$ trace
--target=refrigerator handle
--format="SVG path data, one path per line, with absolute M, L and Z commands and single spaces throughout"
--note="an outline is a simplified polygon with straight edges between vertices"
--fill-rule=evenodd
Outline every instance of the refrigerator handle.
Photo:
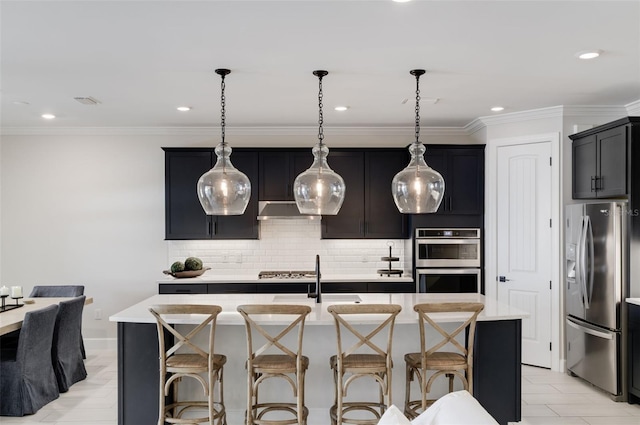
M 588 236 L 588 244 L 589 266 L 589 277 L 587 285 L 588 285 L 588 291 L 586 294 L 587 301 L 586 305 L 588 309 L 592 299 L 594 279 L 594 249 L 593 230 L 589 216 L 586 216 L 586 224 Z
M 601 338 L 611 340 L 613 339 L 613 334 L 603 331 L 597 330 L 587 326 L 578 324 L 574 322 L 569 319 L 568 318 L 566 324 L 587 334 Z
M 588 220 L 589 220 L 588 216 L 583 216 L 579 242 L 579 261 L 580 279 L 579 286 L 584 307 L 587 309 L 589 308 L 589 302 L 587 288 L 586 260 L 587 236 Z

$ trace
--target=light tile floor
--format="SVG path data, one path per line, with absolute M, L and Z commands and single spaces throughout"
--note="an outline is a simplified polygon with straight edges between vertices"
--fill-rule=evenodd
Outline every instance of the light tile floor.
M 605 395 L 577 378 L 573 378 L 565 374 L 523 365 L 522 388 L 522 420 L 518 425 L 578 425 L 640 425 L 640 405 L 613 402 Z M 88 375 L 87 379 L 72 386 L 71 389 L 33 415 L 20 418 L 0 417 L 0 424 L 40 425 L 44 424 L 53 425 L 117 425 L 117 357 L 114 349 L 89 350 L 86 364 Z

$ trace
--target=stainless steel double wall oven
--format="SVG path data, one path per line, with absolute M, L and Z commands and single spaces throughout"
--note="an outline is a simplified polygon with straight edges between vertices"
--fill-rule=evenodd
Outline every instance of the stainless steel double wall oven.
M 482 277 L 481 268 L 481 232 L 479 228 L 417 228 L 415 235 L 414 257 L 415 261 L 415 278 L 418 292 L 433 293 L 480 293 Z

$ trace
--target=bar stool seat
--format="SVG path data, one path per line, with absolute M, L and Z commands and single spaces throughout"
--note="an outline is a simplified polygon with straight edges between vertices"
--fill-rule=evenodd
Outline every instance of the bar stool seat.
M 467 361 L 466 357 L 458 353 L 442 352 L 435 352 L 428 357 L 428 364 L 430 369 L 449 369 L 453 368 L 466 369 L 467 365 Z M 405 361 L 413 367 L 421 368 L 422 358 L 421 353 L 410 353 L 405 355 Z
M 253 367 L 257 372 L 261 373 L 273 370 L 278 371 L 282 373 L 286 373 L 286 371 L 295 372 L 296 370 L 296 359 L 285 355 L 280 355 L 272 354 L 270 355 L 260 355 L 255 357 L 253 361 Z M 305 369 L 308 368 L 309 360 L 307 356 L 302 356 L 301 361 L 302 365 Z
M 365 369 L 375 369 L 381 372 L 386 372 L 386 358 L 383 356 L 375 354 L 352 354 L 344 357 L 343 362 L 344 369 L 354 370 Z M 330 357 L 330 364 L 331 368 L 337 367 L 337 355 L 335 355 Z

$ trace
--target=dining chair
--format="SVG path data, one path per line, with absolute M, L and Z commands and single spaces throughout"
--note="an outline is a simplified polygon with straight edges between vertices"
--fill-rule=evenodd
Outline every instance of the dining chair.
M 484 304 L 475 302 L 462 302 L 458 303 L 423 303 L 414 305 L 414 310 L 418 313 L 420 345 L 420 352 L 405 354 L 406 376 L 405 401 L 404 412 L 409 419 L 414 419 L 435 402 L 437 398 L 427 399 L 428 395 L 431 391 L 433 382 L 439 377 L 443 375 L 449 380 L 448 393 L 453 392 L 454 377 L 458 377 L 462 382 L 464 389 L 473 395 L 473 348 L 477 317 L 484 308 Z M 443 321 L 452 322 L 449 318 L 442 318 L 442 313 L 460 315 L 459 320 L 453 321 L 455 327 L 452 331 L 444 328 Z M 420 398 L 412 400 L 410 383 L 415 379 L 419 382 Z M 427 332 L 430 328 L 440 334 L 428 342 Z M 457 337 L 462 338 L 464 334 L 464 339 L 461 343 Z M 427 377 L 428 372 L 434 373 Z
M 84 285 L 35 285 L 33 288 L 29 296 L 30 298 L 43 297 L 76 297 L 84 294 Z M 82 336 L 81 334 L 79 343 L 83 359 L 86 359 L 86 352 Z
M 216 305 L 201 305 L 177 304 L 175 305 L 150 305 L 149 310 L 156 320 L 158 336 L 160 378 L 159 387 L 159 406 L 158 425 L 171 424 L 190 424 L 207 423 L 211 425 L 226 425 L 226 414 L 223 397 L 223 367 L 226 362 L 226 355 L 215 354 L 214 347 L 217 316 L 223 308 Z M 180 382 L 187 378 L 199 383 L 207 401 L 180 399 L 178 391 Z M 183 332 L 168 322 L 168 315 L 200 315 L 199 323 L 192 325 L 180 325 L 180 329 L 189 328 Z M 208 334 L 207 346 L 204 350 L 193 340 L 204 334 Z M 199 414 L 195 409 L 206 409 L 207 416 L 191 417 L 189 413 Z M 171 343 L 165 336 L 167 333 L 175 337 Z M 168 405 L 166 401 L 170 395 L 173 399 Z M 188 417 L 182 417 L 186 413 Z
M 330 357 L 330 366 L 333 371 L 335 391 L 334 403 L 330 410 L 331 425 L 354 424 L 377 424 L 387 408 L 392 405 L 392 341 L 395 319 L 402 309 L 400 305 L 390 304 L 342 304 L 340 305 L 330 305 L 327 309 L 334 319 L 337 337 L 337 355 Z M 378 389 L 378 400 L 355 400 L 347 398 L 348 389 L 356 380 L 370 382 L 373 387 Z M 373 329 L 364 330 L 356 327 L 355 322 L 363 315 L 380 318 Z M 386 345 L 375 340 L 376 335 L 384 335 L 386 330 Z
M 4 349 L 0 350 L 0 416 L 22 416 L 36 413 L 43 406 L 59 397 L 59 391 L 51 357 L 53 336 L 57 313 L 59 308 L 57 304 L 25 313 L 16 350 Z
M 60 393 L 68 391 L 70 386 L 77 382 L 86 378 L 87 374 L 80 348 L 82 315 L 86 296 L 80 296 L 59 303 L 59 309 L 56 318 L 53 337 L 52 350 L 52 360 Z

